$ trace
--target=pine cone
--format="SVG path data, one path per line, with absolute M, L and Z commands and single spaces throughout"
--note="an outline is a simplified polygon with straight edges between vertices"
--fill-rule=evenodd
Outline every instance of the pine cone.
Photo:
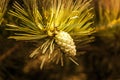
M 63 49 L 63 52 L 67 54 L 69 56 L 75 56 L 76 54 L 76 47 L 72 38 L 67 32 L 62 31 L 58 32 L 57 36 L 56 34 L 55 36 L 55 41 L 60 47 L 62 51 Z

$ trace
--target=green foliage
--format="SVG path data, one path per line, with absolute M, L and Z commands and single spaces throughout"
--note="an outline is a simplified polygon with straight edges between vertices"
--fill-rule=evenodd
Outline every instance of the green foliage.
M 117 43 L 118 45 L 120 42 L 119 40 L 117 40 L 116 35 L 118 38 L 119 39 L 119 35 L 118 37 L 119 33 L 120 19 L 120 1 L 116 0 L 100 0 L 102 1 L 98 1 L 98 6 L 99 10 L 98 14 L 99 12 L 99 19 L 100 17 L 99 22 L 99 24 L 95 26 L 97 26 L 97 30 L 99 34 L 96 34 L 97 37 L 99 35 L 100 37 L 103 41 L 104 42 L 108 45 L 108 44 L 111 45 L 117 41 Z M 109 38 L 109 42 L 108 40 Z
M 1 0 L 0 5 L 0 26 L 1 24 L 2 23 L 4 14 L 7 8 L 7 3 L 8 5 L 9 0 Z
M 120 47 L 120 39 L 119 41 L 120 37 L 119 38 L 120 30 L 120 1 L 116 0 L 100 0 L 102 1 L 98 1 L 99 21 L 97 25 L 95 26 L 97 26 L 96 29 L 97 32 L 95 36 L 99 37 L 102 41 L 103 43 L 102 47 L 103 46 L 106 46 L 107 44 L 107 48 L 113 48 L 110 50 L 116 53 L 119 51 Z
M 120 12 L 120 1 L 116 0 L 100 0 L 102 1 L 98 1 L 99 12 L 99 16 L 100 20 L 99 24 L 104 25 L 106 25 L 110 27 L 114 26 L 115 23 L 116 25 L 119 21 L 120 24 L 120 14 L 119 16 Z
M 10 15 L 15 17 L 19 19 L 18 21 L 20 22 L 12 24 L 7 24 L 7 26 L 10 26 L 5 30 L 9 30 L 14 32 L 14 35 L 12 35 L 8 38 L 12 38 L 18 40 L 29 40 L 27 41 L 36 40 L 41 40 L 42 44 L 40 43 L 38 47 L 38 49 L 37 47 L 30 56 L 30 57 L 34 57 L 35 55 L 39 55 L 40 52 L 40 57 L 42 57 L 41 68 L 45 62 L 53 62 L 51 61 L 58 63 L 60 60 L 62 65 L 63 65 L 63 60 L 64 52 L 58 47 L 61 46 L 63 45 L 57 45 L 55 41 L 55 36 L 62 31 L 69 33 L 73 38 L 74 39 L 81 37 L 80 39 L 87 43 L 92 41 L 90 40 L 94 38 L 89 38 L 88 35 L 90 35 L 94 32 L 94 28 L 91 26 L 93 23 L 92 19 L 94 15 L 93 16 L 92 9 L 94 9 L 90 6 L 91 0 L 83 0 L 85 1 L 79 0 L 74 0 L 76 1 L 71 0 L 67 1 L 68 0 L 39 0 L 41 1 L 33 0 L 22 0 L 24 1 L 24 5 L 22 6 L 17 2 L 16 1 L 13 5 L 13 9 L 15 10 L 10 10 L 9 13 Z M 71 57 L 72 56 L 66 55 L 70 57 L 70 61 L 71 60 L 76 63 Z M 38 6 L 41 5 L 40 7 Z M 64 37 L 63 35 L 62 37 Z M 55 47 L 56 45 L 57 47 Z M 65 48 L 64 50 L 66 50 Z M 67 38 L 66 39 L 67 41 Z

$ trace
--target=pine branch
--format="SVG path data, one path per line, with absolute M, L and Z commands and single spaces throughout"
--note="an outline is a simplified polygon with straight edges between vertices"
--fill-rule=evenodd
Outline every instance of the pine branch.
M 30 40 L 28 41 L 34 40 L 38 40 L 44 43 L 40 44 L 39 45 L 31 54 L 30 57 L 35 57 L 36 55 L 41 56 L 41 67 L 40 65 L 41 69 L 44 65 L 46 63 L 54 62 L 58 64 L 60 61 L 62 67 L 64 63 L 64 56 L 69 57 L 70 60 L 77 64 L 72 58 L 73 57 L 76 55 L 76 47 L 74 41 L 74 37 L 72 36 L 80 37 L 81 37 L 81 40 L 83 40 L 84 44 L 86 41 L 86 44 L 90 42 L 91 40 L 92 39 L 87 36 L 91 35 L 94 31 L 94 29 L 92 26 L 93 22 L 92 21 L 93 16 L 94 16 L 92 12 L 93 8 L 90 5 L 92 0 L 74 0 L 76 1 L 70 0 L 39 0 L 41 1 L 33 0 L 24 0 L 24 7 L 19 4 L 20 3 L 15 2 L 13 6 L 13 9 L 15 10 L 10 10 L 9 13 L 12 17 L 13 16 L 20 20 L 19 21 L 18 23 L 11 24 L 7 24 L 8 28 L 5 30 L 9 30 L 14 32 L 14 35 L 13 35 L 8 38 L 12 38 L 18 40 Z M 86 36 L 83 38 L 80 36 Z M 37 5 L 41 5 L 40 7 Z

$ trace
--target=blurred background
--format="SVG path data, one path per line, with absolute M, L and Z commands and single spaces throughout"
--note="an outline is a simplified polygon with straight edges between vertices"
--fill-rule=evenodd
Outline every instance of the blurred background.
M 9 16 L 4 14 L 4 19 L 1 24 L 0 31 L 0 80 L 120 80 L 120 0 L 93 0 L 91 4 L 94 8 L 94 25 L 96 28 L 96 32 L 92 34 L 95 38 L 95 39 L 91 44 L 90 42 L 90 46 L 87 46 L 81 49 L 81 48 L 77 50 L 79 54 L 79 51 L 86 51 L 86 53 L 81 54 L 77 56 L 76 55 L 77 61 L 80 65 L 79 66 L 73 65 L 75 64 L 68 60 L 65 61 L 66 64 L 62 67 L 59 65 L 53 64 L 49 64 L 45 66 L 46 67 L 41 70 L 39 67 L 39 61 L 37 60 L 32 60 L 28 57 L 31 52 L 35 47 L 36 43 L 32 42 L 21 41 L 17 41 L 13 39 L 8 39 L 9 35 L 14 33 L 5 30 L 5 23 L 7 23 L 7 21 L 4 20 L 8 18 L 8 22 L 10 21 L 12 22 L 13 20 L 14 19 Z M 18 1 L 22 5 L 23 2 L 20 0 L 9 0 L 5 13 L 7 15 L 6 11 L 11 8 L 12 5 L 14 1 Z

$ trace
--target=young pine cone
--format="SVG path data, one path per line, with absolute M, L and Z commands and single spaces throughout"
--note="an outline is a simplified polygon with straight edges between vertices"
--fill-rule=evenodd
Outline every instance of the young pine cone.
M 67 32 L 61 31 L 60 32 L 59 31 L 57 35 L 55 35 L 55 41 L 57 44 L 58 45 L 59 45 L 62 51 L 69 56 L 75 56 L 76 54 L 76 47 L 72 38 Z

